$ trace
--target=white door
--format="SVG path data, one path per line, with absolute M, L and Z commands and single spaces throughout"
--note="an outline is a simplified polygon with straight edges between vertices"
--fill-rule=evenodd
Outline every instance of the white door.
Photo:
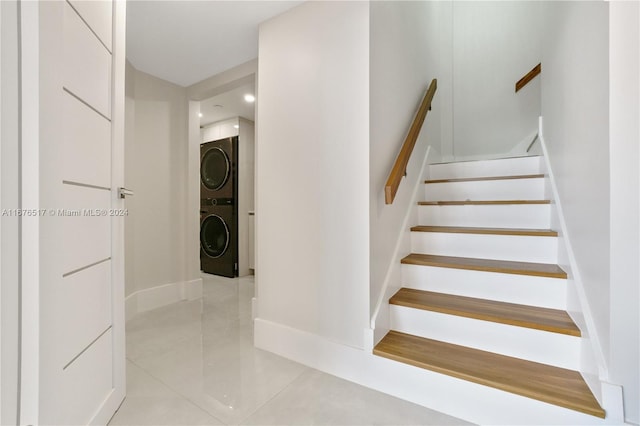
M 23 269 L 31 271 L 37 270 L 37 275 L 30 283 L 28 273 L 23 284 L 23 311 L 37 315 L 39 321 L 33 325 L 33 316 L 23 318 L 23 359 L 22 424 L 106 424 L 124 398 L 124 261 L 123 228 L 125 203 L 117 194 L 123 182 L 125 3 L 120 1 L 61 1 L 21 2 L 30 21 L 22 22 L 25 38 L 37 33 L 36 47 L 24 46 L 28 53 L 37 50 L 37 79 L 29 79 L 29 71 L 23 70 L 25 98 L 29 102 L 29 92 L 38 93 L 33 102 L 37 104 L 37 182 L 30 182 L 31 176 L 24 176 L 23 190 L 37 192 L 38 222 L 26 220 L 23 247 L 33 245 L 37 253 L 23 253 Z M 35 360 L 29 349 L 38 354 Z M 22 117 L 24 122 L 34 117 Z

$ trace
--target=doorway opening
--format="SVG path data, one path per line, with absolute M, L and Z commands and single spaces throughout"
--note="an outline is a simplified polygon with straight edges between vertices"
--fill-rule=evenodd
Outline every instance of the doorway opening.
M 255 81 L 250 81 L 229 90 L 201 101 L 198 116 L 200 120 L 200 205 L 199 209 L 200 219 L 199 241 L 200 245 L 200 268 L 202 272 L 229 277 L 253 275 L 253 228 L 251 223 L 254 217 L 255 121 Z

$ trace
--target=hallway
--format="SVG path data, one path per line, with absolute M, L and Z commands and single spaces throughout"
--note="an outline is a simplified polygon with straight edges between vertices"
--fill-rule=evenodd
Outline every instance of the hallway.
M 253 347 L 253 330 L 251 316 L 251 299 L 254 293 L 253 277 L 229 279 L 203 274 L 204 296 L 201 300 L 179 303 L 140 314 L 127 323 L 127 397 L 111 421 L 110 425 L 155 424 L 173 425 L 236 424 L 257 425 L 320 424 L 325 425 L 410 424 L 459 425 L 466 422 L 401 400 L 326 374 Z

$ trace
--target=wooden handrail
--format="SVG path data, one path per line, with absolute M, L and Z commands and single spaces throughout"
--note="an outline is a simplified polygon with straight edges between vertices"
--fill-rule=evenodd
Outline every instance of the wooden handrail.
M 437 79 L 433 79 L 416 114 L 400 151 L 396 159 L 392 169 L 388 177 L 385 187 L 385 204 L 392 204 L 403 176 L 406 176 L 406 168 L 424 121 L 428 112 L 431 108 L 431 103 L 437 88 Z
M 515 87 L 515 92 L 517 92 L 521 89 L 527 84 L 535 77 L 541 73 L 541 63 L 540 63 L 535 66 L 535 67 L 519 80 L 516 82 Z

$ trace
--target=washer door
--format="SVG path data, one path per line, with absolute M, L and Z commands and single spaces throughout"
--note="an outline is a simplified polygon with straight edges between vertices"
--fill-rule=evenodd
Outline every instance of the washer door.
M 209 189 L 217 191 L 223 187 L 229 178 L 231 170 L 231 165 L 227 155 L 220 147 L 214 147 L 207 151 L 202 158 L 200 172 L 202 184 Z
M 211 214 L 205 218 L 201 225 L 200 238 L 201 247 L 206 255 L 212 258 L 218 258 L 225 254 L 229 245 L 230 239 L 230 235 L 228 227 L 224 220 L 219 215 Z

